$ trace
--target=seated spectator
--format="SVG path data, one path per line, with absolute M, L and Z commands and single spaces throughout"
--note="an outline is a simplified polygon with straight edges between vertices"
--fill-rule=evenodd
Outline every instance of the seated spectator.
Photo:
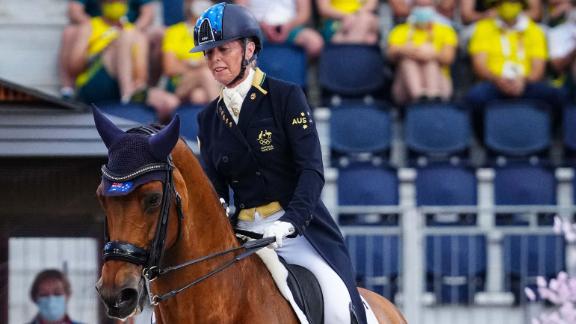
M 549 0 L 547 5 L 545 25 L 553 28 L 562 24 L 566 23 L 571 17 L 571 12 L 573 8 L 572 1 L 570 0 Z
M 82 71 L 76 79 L 77 93 L 77 98 L 87 103 L 109 101 L 121 101 L 125 103 L 136 99 L 146 87 L 147 79 L 147 68 L 148 46 L 145 36 L 130 22 L 125 22 L 123 18 L 128 13 L 128 0 L 101 0 L 102 6 L 102 17 L 96 17 L 81 25 L 78 38 L 72 48 L 69 63 L 73 70 Z
M 78 322 L 72 321 L 67 314 L 67 304 L 71 295 L 71 290 L 69 280 L 61 271 L 53 269 L 49 269 L 41 272 L 34 279 L 30 292 L 30 296 L 32 300 L 38 307 L 38 313 L 35 317 L 29 324 L 81 324 Z
M 500 0 L 497 4 L 497 17 L 484 19 L 478 22 L 469 44 L 469 49 L 475 73 L 483 81 L 472 88 L 467 95 L 466 99 L 472 108 L 481 109 L 491 101 L 510 98 L 519 98 L 537 100 L 547 104 L 556 109 L 560 108 L 563 104 L 563 97 L 560 92 L 543 82 L 547 53 L 545 33 L 533 20 L 523 13 L 527 3 L 522 1 L 514 0 Z
M 87 23 L 94 17 L 101 16 L 100 0 L 69 0 L 67 13 L 70 24 L 65 27 L 63 32 L 60 46 L 58 67 L 61 87 L 60 93 L 63 98 L 68 99 L 74 97 L 74 80 L 81 71 L 76 70 L 69 64 L 72 47 L 76 42 L 79 34 L 80 25 Z M 155 9 L 152 0 L 130 0 L 126 17 L 136 28 L 142 31 L 146 30 L 151 27 L 155 16 Z
M 388 42 L 387 54 L 391 61 L 395 63 L 397 67 L 395 79 L 392 90 L 394 100 L 401 105 L 424 100 L 449 100 L 452 95 L 452 83 L 450 75 L 450 66 L 454 61 L 457 42 L 457 36 L 452 27 L 435 21 L 436 13 L 432 4 L 434 0 L 416 0 L 407 22 L 394 27 L 389 35 Z
M 460 11 L 462 22 L 466 25 L 471 24 L 486 18 L 495 18 L 497 15 L 496 4 L 497 0 L 461 0 Z M 540 21 L 542 17 L 542 5 L 541 0 L 527 0 L 527 5 L 526 14 L 535 21 Z
M 416 5 L 414 1 L 410 0 L 389 0 L 389 4 L 391 9 L 394 23 L 397 24 L 404 23 L 410 14 L 414 6 Z M 436 21 L 449 25 L 452 25 L 452 21 L 454 17 L 456 8 L 456 0 L 440 0 L 433 4 L 437 13 L 436 17 Z
M 561 88 L 573 93 L 573 84 L 576 80 L 576 8 L 573 7 L 569 0 L 554 0 L 550 4 L 554 14 L 549 22 L 552 26 L 548 32 L 548 43 L 551 71 L 554 86 Z
M 188 103 L 195 104 L 206 104 L 218 96 L 219 86 L 213 78 L 202 53 L 189 53 L 194 46 L 193 30 L 199 16 L 214 3 L 210 1 L 202 0 L 186 0 L 184 4 L 187 21 L 170 26 L 166 30 L 163 43 L 163 74 L 168 77 L 168 83 L 165 91 L 155 88 L 150 90 L 148 98 L 148 104 L 154 107 L 161 122 L 169 119 L 175 109 L 182 104 Z
M 365 44 L 377 44 L 379 36 L 378 17 L 375 13 L 378 7 L 378 0 L 317 0 L 318 10 L 320 15 L 323 19 L 322 33 L 326 42 L 330 41 L 336 43 Z
M 291 44 L 304 48 L 308 56 L 312 58 L 319 56 L 324 44 L 322 37 L 318 32 L 311 28 L 305 26 L 311 18 L 311 0 L 236 0 L 236 3 L 247 7 L 253 13 L 260 24 L 263 34 L 267 42 Z

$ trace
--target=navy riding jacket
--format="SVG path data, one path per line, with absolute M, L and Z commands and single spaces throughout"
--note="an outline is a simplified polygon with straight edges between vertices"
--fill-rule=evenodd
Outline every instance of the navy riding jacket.
M 340 276 L 347 286 L 353 302 L 352 308 L 360 323 L 366 323 L 365 310 L 357 289 L 351 262 L 341 232 L 320 198 L 324 182 L 322 158 L 319 140 L 312 114 L 303 92 L 297 85 L 268 77 L 257 68 L 251 88 L 247 94 L 241 107 L 238 125 L 234 122 L 221 98 L 212 102 L 198 115 L 199 131 L 198 137 L 204 168 L 219 196 L 229 201 L 229 186 L 233 192 L 237 219 L 239 210 L 259 206 L 278 200 L 286 212 L 280 220 L 292 223 L 299 234 L 304 235 L 315 249 Z

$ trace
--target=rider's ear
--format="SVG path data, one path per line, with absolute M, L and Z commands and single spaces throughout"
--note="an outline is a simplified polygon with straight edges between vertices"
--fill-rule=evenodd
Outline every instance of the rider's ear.
M 119 137 L 125 134 L 122 130 L 115 125 L 114 125 L 94 104 L 92 108 L 93 116 L 96 128 L 99 134 L 108 149 Z
M 178 115 L 175 115 L 170 123 L 159 132 L 148 139 L 150 150 L 156 159 L 161 160 L 165 160 L 172 150 L 176 144 L 179 138 L 180 120 Z

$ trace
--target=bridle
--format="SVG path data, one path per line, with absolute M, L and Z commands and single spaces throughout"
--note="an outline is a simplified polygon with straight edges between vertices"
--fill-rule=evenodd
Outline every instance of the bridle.
M 161 263 L 165 247 L 171 203 L 175 203 L 178 219 L 178 231 L 176 240 L 173 246 L 179 241 L 184 215 L 182 209 L 181 198 L 174 185 L 173 176 L 174 165 L 170 156 L 168 155 L 167 162 L 148 164 L 127 175 L 118 175 L 113 173 L 103 164 L 102 169 L 102 177 L 110 181 L 119 182 L 129 181 L 148 173 L 162 171 L 166 173 L 163 185 L 163 192 L 158 222 L 154 238 L 149 249 L 142 248 L 131 243 L 116 240 L 110 241 L 106 219 L 105 224 L 105 243 L 103 251 L 103 258 L 104 262 L 111 260 L 123 261 L 143 267 L 141 277 L 145 282 L 150 304 L 155 305 L 207 279 L 233 265 L 237 262 L 253 254 L 261 248 L 266 246 L 275 241 L 273 237 L 249 241 L 240 246 L 198 258 L 174 266 L 162 268 Z M 150 283 L 161 276 L 173 271 L 208 260 L 235 252 L 241 250 L 246 250 L 232 259 L 220 265 L 211 271 L 180 288 L 172 290 L 162 295 L 154 295 L 150 288 Z M 127 131 L 131 133 L 142 133 L 151 135 L 159 131 L 149 127 L 140 127 Z

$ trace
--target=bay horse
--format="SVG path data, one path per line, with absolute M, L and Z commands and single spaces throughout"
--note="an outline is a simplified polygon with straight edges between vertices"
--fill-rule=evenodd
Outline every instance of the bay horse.
M 240 244 L 216 193 L 191 149 L 179 137 L 179 120 L 177 115 L 170 124 L 152 136 L 121 131 L 94 107 L 94 117 L 97 129 L 109 150 L 109 165 L 113 148 L 114 158 L 129 163 L 136 149 L 126 148 L 126 138 L 132 136 L 147 137 L 148 153 L 165 162 L 147 165 L 125 176 L 115 174 L 103 166 L 103 179 L 96 192 L 106 216 L 106 244 L 104 250 L 104 262 L 96 288 L 106 307 L 108 317 L 125 319 L 141 311 L 147 295 L 153 305 L 157 323 L 240 323 L 287 324 L 299 322 L 290 305 L 280 293 L 262 260 L 249 251 L 255 251 Z M 370 305 L 380 323 L 399 324 L 406 322 L 399 310 L 385 298 L 370 291 L 359 288 L 360 293 Z M 164 181 L 154 180 L 136 185 L 137 179 L 153 168 L 167 173 Z M 115 190 L 131 190 L 128 194 L 111 196 L 104 193 L 105 179 L 116 181 L 109 187 Z M 160 265 L 183 265 L 169 270 Z M 133 188 L 129 188 L 126 179 L 135 180 Z

